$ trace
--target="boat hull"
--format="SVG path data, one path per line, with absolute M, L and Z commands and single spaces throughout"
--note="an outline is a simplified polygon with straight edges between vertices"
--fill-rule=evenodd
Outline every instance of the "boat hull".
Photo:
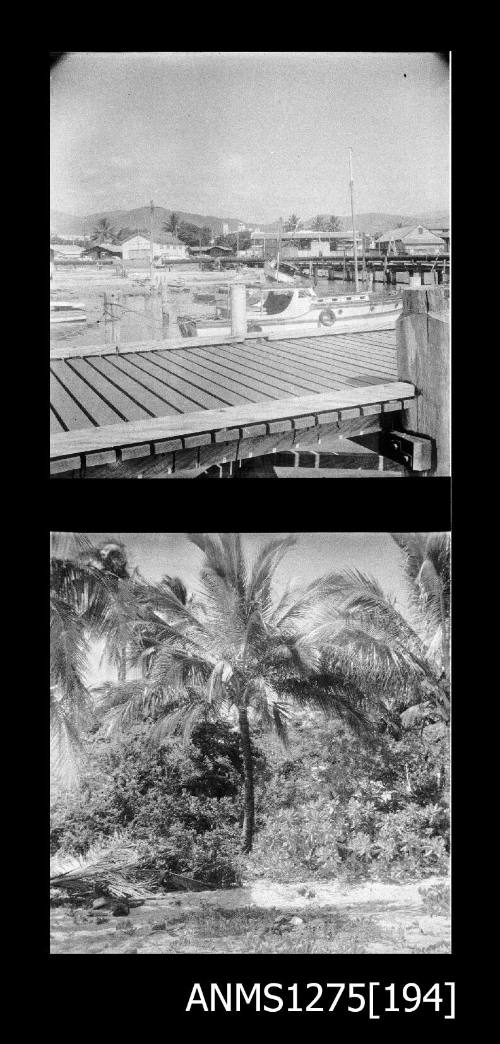
M 401 309 L 336 318 L 330 325 L 321 324 L 318 317 L 300 318 L 290 321 L 280 321 L 260 323 L 257 319 L 248 322 L 248 333 L 260 334 L 264 336 L 306 336 L 310 333 L 321 331 L 327 335 L 338 334 L 368 332 L 378 330 L 394 329 L 397 321 L 401 314 Z M 223 337 L 231 337 L 231 328 L 230 324 L 214 321 L 212 322 L 196 323 L 196 336 L 202 337 L 217 334 Z

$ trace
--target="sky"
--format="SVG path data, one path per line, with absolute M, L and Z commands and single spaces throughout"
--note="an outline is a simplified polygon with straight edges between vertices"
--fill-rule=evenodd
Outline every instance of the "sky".
M 375 577 L 387 593 L 395 597 L 398 606 L 404 614 L 409 610 L 402 569 L 403 554 L 388 533 L 296 533 L 297 545 L 288 551 L 276 574 L 276 590 L 278 594 L 289 583 L 303 584 L 330 571 L 356 568 Z M 125 544 L 130 568 L 137 567 L 148 580 L 157 581 L 165 574 L 181 576 L 189 590 L 199 590 L 199 574 L 203 556 L 202 552 L 190 542 L 186 534 L 176 533 L 116 533 L 88 533 L 89 538 L 95 543 L 117 540 Z M 114 676 L 114 672 L 107 666 L 99 667 L 102 647 L 93 650 L 87 683 L 94 685 Z M 264 543 L 283 533 L 255 533 L 242 535 L 244 548 L 250 561 Z
M 437 53 L 417 52 L 160 52 L 69 52 L 51 71 L 51 208 L 80 216 L 110 209 L 130 209 L 154 203 L 167 208 L 264 223 L 294 212 L 304 219 L 318 213 L 349 214 L 348 147 L 353 147 L 356 210 L 409 214 L 449 208 L 449 71 L 447 61 Z

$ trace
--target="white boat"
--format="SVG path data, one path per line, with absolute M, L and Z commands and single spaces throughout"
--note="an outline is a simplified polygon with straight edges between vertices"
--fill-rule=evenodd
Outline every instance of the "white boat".
M 84 303 L 76 301 L 63 301 L 58 299 L 50 300 L 50 325 L 72 322 L 79 322 L 86 321 L 87 317 L 84 311 L 85 307 Z
M 402 303 L 400 298 L 375 300 L 371 294 L 366 292 L 318 297 L 312 288 L 292 287 L 277 291 L 268 291 L 263 295 L 258 291 L 253 291 L 248 295 L 247 314 L 247 332 L 274 333 L 289 330 L 298 326 L 311 329 L 324 328 L 330 333 L 357 332 L 374 329 L 392 329 L 401 313 Z M 183 320 L 179 327 L 185 336 L 209 336 L 219 332 L 223 336 L 230 336 L 231 330 L 226 309 L 219 309 L 226 316 L 218 319 Z

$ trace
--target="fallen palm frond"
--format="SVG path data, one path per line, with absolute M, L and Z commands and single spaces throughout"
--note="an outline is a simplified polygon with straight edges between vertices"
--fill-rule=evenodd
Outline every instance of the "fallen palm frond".
M 180 874 L 167 871 L 162 875 L 153 865 L 150 857 L 142 857 L 135 845 L 117 833 L 107 844 L 94 846 L 82 857 L 56 856 L 51 860 L 50 873 L 50 888 L 66 891 L 73 900 L 83 900 L 102 896 L 138 902 L 158 898 L 158 889 L 162 887 L 170 891 L 212 890 L 215 886 L 197 880 L 186 874 Z

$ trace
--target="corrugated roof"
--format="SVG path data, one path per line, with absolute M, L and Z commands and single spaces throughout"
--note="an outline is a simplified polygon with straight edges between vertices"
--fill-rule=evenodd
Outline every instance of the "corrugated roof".
M 420 227 L 424 230 L 421 234 L 417 232 L 415 238 L 417 241 L 421 240 L 422 236 L 426 234 L 433 240 L 442 241 L 441 238 L 427 228 L 421 225 L 416 224 L 411 226 L 402 226 L 392 230 L 392 231 L 383 233 L 376 241 L 378 243 L 401 240 L 407 238 Z

